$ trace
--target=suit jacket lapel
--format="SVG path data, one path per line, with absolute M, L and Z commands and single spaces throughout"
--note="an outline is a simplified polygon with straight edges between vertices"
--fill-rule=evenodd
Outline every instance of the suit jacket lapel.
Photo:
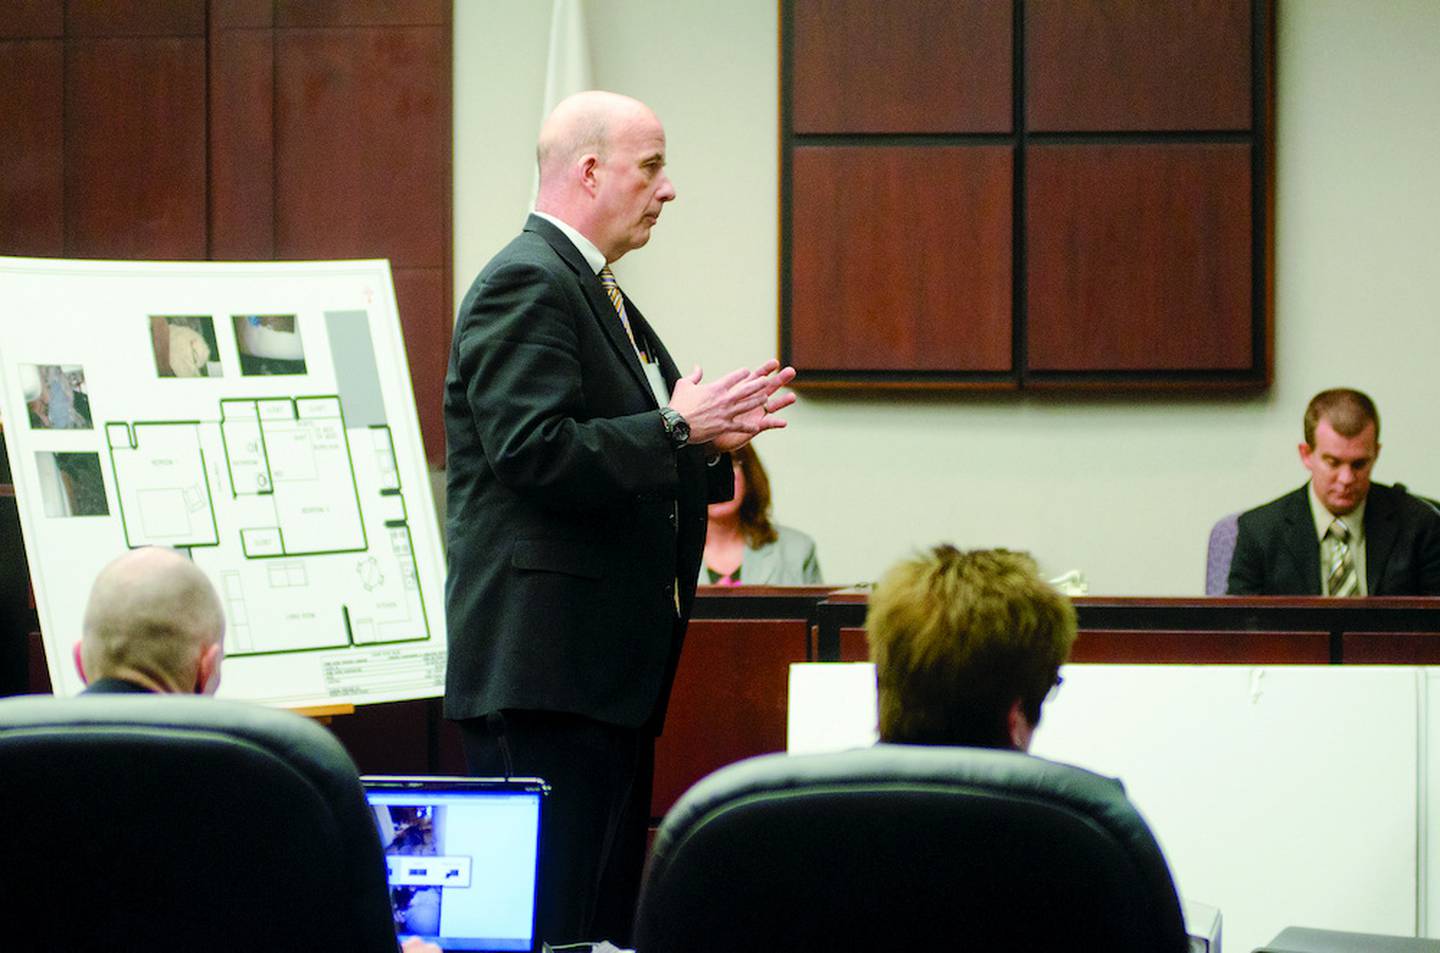
M 575 274 L 594 317 L 619 360 L 629 371 L 636 383 L 647 395 L 651 395 L 651 390 L 634 348 L 626 334 L 612 303 L 585 258 L 565 234 L 544 219 L 531 215 L 524 228 L 542 236 Z M 627 300 L 627 316 L 632 316 L 632 330 L 636 326 Z
M 1312 514 L 1310 510 L 1307 485 L 1288 497 L 1284 515 L 1286 530 L 1284 536 L 1285 544 L 1301 576 L 1297 583 L 1300 592 L 1317 595 L 1321 594 L 1319 548 Z
M 1372 485 L 1367 498 L 1364 522 L 1367 593 L 1371 595 L 1383 595 L 1381 581 L 1384 577 L 1384 570 L 1397 541 L 1399 533 L 1397 514 L 1393 499 L 1383 486 Z

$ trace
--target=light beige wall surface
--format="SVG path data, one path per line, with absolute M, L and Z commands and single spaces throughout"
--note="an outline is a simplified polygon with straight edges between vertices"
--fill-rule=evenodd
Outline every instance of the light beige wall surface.
M 1031 550 L 1050 573 L 1083 570 L 1093 594 L 1200 594 L 1208 532 L 1216 517 L 1275 497 L 1304 481 L 1295 451 L 1303 405 L 1316 390 L 1345 383 L 1369 391 L 1382 408 L 1384 447 L 1376 478 L 1440 497 L 1436 410 L 1440 387 L 1440 113 L 1440 4 L 1431 0 L 1279 0 L 1277 31 L 1276 354 L 1274 387 L 1263 396 L 911 395 L 844 396 L 801 393 L 787 428 L 756 443 L 773 478 L 777 517 L 816 536 L 826 577 L 841 584 L 870 580 L 905 552 L 944 538 L 965 546 L 1003 545 Z M 620 261 L 616 273 L 683 367 L 699 362 L 712 374 L 769 357 L 777 348 L 778 172 L 778 16 L 774 0 L 588 0 L 594 84 L 645 99 L 667 124 L 670 170 L 678 190 L 647 247 Z M 455 0 L 455 266 L 457 303 L 483 263 L 518 231 L 528 205 L 544 81 L 551 4 L 538 0 Z

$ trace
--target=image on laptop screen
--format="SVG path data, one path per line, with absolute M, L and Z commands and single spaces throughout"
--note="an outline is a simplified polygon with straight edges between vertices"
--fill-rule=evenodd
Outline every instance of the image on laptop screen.
M 450 951 L 532 951 L 534 942 L 537 865 L 543 799 L 549 788 L 539 779 L 497 779 L 367 776 L 362 779 L 386 857 L 392 906 L 397 934 L 420 936 Z

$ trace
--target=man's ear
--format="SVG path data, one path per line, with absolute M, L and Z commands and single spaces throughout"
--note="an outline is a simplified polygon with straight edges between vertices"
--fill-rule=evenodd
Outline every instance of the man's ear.
M 221 665 L 223 658 L 223 651 L 221 643 L 217 642 L 207 647 L 200 657 L 197 667 L 197 677 L 194 693 L 201 695 L 214 695 L 219 687 L 221 675 Z
M 1007 715 L 1007 723 L 1012 747 L 1017 751 L 1028 752 L 1033 734 L 1034 727 L 1029 721 L 1024 711 L 1021 699 L 1017 698 L 1013 703 Z
M 597 171 L 600 164 L 599 157 L 592 153 L 587 153 L 577 160 L 577 172 L 583 188 L 592 195 L 599 189 Z
M 76 669 L 83 684 L 89 685 L 89 680 L 84 669 L 82 657 L 82 641 L 78 640 L 74 643 L 73 650 L 73 658 Z

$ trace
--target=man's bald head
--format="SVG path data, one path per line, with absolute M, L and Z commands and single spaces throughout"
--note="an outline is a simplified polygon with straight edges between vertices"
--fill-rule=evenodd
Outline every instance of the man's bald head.
M 651 109 L 636 99 L 611 92 L 593 90 L 572 95 L 559 103 L 542 125 L 537 148 L 540 181 L 535 210 L 557 217 L 585 235 L 612 262 L 628 251 L 645 244 L 663 205 L 676 196 L 665 170 L 665 137 L 663 127 Z
M 630 97 L 605 91 L 591 90 L 572 95 L 561 101 L 542 124 L 537 147 L 537 160 L 540 172 L 542 194 L 548 179 L 552 185 L 566 169 L 587 153 L 593 153 L 603 160 L 608 155 L 611 131 L 619 120 L 638 115 L 653 115 L 643 103 Z
M 167 548 L 145 547 L 128 552 L 105 566 L 95 580 L 85 612 L 79 658 L 86 681 L 109 677 L 124 679 L 157 691 L 183 693 L 213 692 L 218 685 L 225 620 L 220 600 L 206 575 L 184 556 Z

